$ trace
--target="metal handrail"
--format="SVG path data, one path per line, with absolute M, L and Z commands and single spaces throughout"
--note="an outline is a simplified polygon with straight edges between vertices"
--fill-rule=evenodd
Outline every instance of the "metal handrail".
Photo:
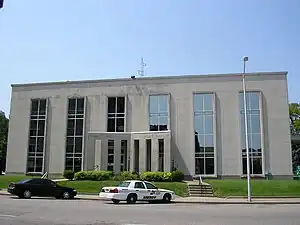
M 40 178 L 43 179 L 48 177 L 48 172 L 47 172 Z

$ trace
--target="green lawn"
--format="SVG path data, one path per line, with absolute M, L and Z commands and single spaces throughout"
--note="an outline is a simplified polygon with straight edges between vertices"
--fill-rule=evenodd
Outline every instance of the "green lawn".
M 29 176 L 7 176 L 1 175 L 0 178 L 0 189 L 5 189 L 7 188 L 9 183 L 12 182 L 17 182 L 28 178 L 32 178 Z
M 104 186 L 114 186 L 118 185 L 121 181 L 62 181 L 64 182 L 59 182 L 60 185 L 75 188 L 78 192 L 95 193 L 99 193 Z M 175 195 L 183 196 L 187 196 L 188 194 L 188 189 L 186 184 L 182 182 L 154 182 L 155 185 L 159 188 L 167 189 L 172 190 L 177 194 Z
M 252 194 L 254 196 L 300 196 L 300 181 L 296 180 L 251 180 Z M 215 195 L 220 197 L 235 196 L 247 196 L 247 180 L 204 180 L 213 186 L 214 192 Z

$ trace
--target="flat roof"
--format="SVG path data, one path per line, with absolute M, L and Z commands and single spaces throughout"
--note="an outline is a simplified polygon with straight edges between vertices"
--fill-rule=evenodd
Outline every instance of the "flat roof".
M 208 79 L 221 77 L 224 78 L 235 78 L 239 77 L 243 75 L 242 73 L 228 73 L 224 74 L 217 74 L 195 75 L 189 75 L 167 76 L 159 76 L 145 77 L 135 76 L 135 79 L 130 78 L 121 78 L 109 79 L 87 80 L 62 81 L 50 82 L 29 83 L 17 84 L 11 84 L 11 87 L 20 87 L 41 86 L 61 85 L 70 84 L 82 84 L 103 83 L 128 82 L 140 81 L 144 82 L 158 80 L 156 81 L 169 80 L 186 80 L 198 78 Z M 268 75 L 272 76 L 281 75 L 287 75 L 288 71 L 283 71 L 279 72 L 264 72 L 246 73 L 246 76 L 264 76 Z

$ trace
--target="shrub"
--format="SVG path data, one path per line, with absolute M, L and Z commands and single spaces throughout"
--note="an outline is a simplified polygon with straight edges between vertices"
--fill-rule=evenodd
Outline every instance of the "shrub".
M 72 180 L 74 178 L 75 172 L 72 170 L 65 170 L 63 176 L 67 179 Z
M 123 180 L 135 180 L 139 179 L 139 175 L 137 173 L 128 171 L 124 171 L 120 173 L 120 179 Z
M 75 180 L 87 180 L 102 181 L 112 179 L 113 175 L 114 175 L 112 171 L 81 171 L 76 173 L 75 174 Z
M 176 182 L 180 182 L 184 180 L 184 173 L 182 171 L 176 170 L 172 172 L 171 173 L 172 181 Z
M 144 172 L 143 174 L 142 172 L 141 178 L 142 180 L 153 181 L 172 181 L 171 178 L 172 177 L 170 172 Z

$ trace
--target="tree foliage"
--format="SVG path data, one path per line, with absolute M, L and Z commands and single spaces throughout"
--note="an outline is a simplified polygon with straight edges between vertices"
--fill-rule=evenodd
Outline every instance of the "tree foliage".
M 5 170 L 6 158 L 7 145 L 8 131 L 9 119 L 7 118 L 6 117 L 4 112 L 2 111 L 0 111 L 0 173 Z
M 290 125 L 291 135 L 300 135 L 300 104 L 298 103 L 290 103 L 289 107 L 290 121 Z M 300 165 L 300 144 L 294 143 L 292 143 L 292 153 L 293 169 L 295 173 L 296 167 L 298 165 Z

